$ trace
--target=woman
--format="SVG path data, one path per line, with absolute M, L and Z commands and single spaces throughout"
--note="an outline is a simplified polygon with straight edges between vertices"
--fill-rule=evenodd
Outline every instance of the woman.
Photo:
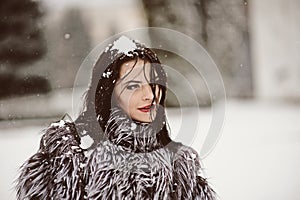
M 164 106 L 166 94 L 166 75 L 157 56 L 152 50 L 129 38 L 122 36 L 115 41 L 101 54 L 93 69 L 91 83 L 87 92 L 84 109 L 74 123 L 67 120 L 61 120 L 52 124 L 46 129 L 41 141 L 39 151 L 23 164 L 18 180 L 17 189 L 18 199 L 167 199 L 201 199 L 210 200 L 215 199 L 215 193 L 208 185 L 205 179 L 200 176 L 201 169 L 197 152 L 191 148 L 170 140 Z M 80 146 L 80 137 L 87 134 L 94 138 L 94 143 L 90 150 L 83 150 Z

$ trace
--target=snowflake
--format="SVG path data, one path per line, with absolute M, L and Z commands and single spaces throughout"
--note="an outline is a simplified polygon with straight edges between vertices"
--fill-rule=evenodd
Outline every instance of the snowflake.
M 64 136 L 61 138 L 65 141 L 67 141 L 69 138 L 70 137 Z
M 103 72 L 102 77 L 107 78 L 109 78 L 112 73 L 111 71 L 107 71 L 109 72 L 104 73 L 106 72 Z
M 131 130 L 135 130 L 137 126 L 135 123 L 131 123 Z

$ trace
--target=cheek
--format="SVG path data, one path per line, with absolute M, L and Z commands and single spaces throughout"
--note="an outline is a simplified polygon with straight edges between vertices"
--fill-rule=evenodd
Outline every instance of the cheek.
M 128 106 L 130 101 L 129 97 L 128 99 L 126 95 L 122 95 L 119 99 L 119 103 L 122 108 L 126 110 L 128 109 Z
M 135 108 L 138 103 L 137 93 L 135 92 L 136 93 L 132 93 L 128 100 L 128 104 L 130 109 L 135 109 Z
M 121 107 L 126 111 L 127 111 L 127 112 L 135 107 L 136 101 L 135 93 L 131 92 L 126 92 L 124 91 L 121 95 L 120 97 L 119 95 L 118 101 Z

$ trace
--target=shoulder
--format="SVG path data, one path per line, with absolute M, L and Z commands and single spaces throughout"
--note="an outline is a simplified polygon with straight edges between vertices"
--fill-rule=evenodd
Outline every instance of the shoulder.
M 192 147 L 188 146 L 182 144 L 179 148 L 178 152 L 177 153 L 178 156 L 183 156 L 189 159 L 199 159 L 199 157 L 198 152 L 194 149 Z
M 40 150 L 45 150 L 50 152 L 61 149 L 62 150 L 69 146 L 72 147 L 72 151 L 76 149 L 81 149 L 79 148 L 80 142 L 80 137 L 76 129 L 75 123 L 72 122 L 68 120 L 60 120 L 50 124 L 46 129 L 44 129 L 40 144 Z
M 175 162 L 177 161 L 188 164 L 192 164 L 192 163 L 198 166 L 199 164 L 199 155 L 197 151 L 191 147 L 178 142 L 172 142 L 169 146 L 169 150 L 170 148 L 173 154 L 173 161 Z
M 26 199 L 30 197 L 30 199 L 48 199 L 47 195 L 51 195 L 55 199 L 61 199 L 67 196 L 71 199 L 79 199 L 83 197 L 83 180 L 82 167 L 85 159 L 82 148 L 80 146 L 80 138 L 76 131 L 75 124 L 69 121 L 61 120 L 50 124 L 45 130 L 40 142 L 40 147 L 38 151 L 23 164 L 20 170 L 20 174 L 18 178 L 16 187 L 17 191 L 17 199 Z
M 44 129 L 42 137 L 40 141 L 40 145 L 39 152 L 46 154 L 49 159 L 52 160 L 66 159 L 67 158 L 71 160 L 74 159 L 78 159 L 83 162 L 84 158 L 84 151 L 81 147 L 81 139 L 76 128 L 75 123 L 68 120 L 58 120 L 58 121 L 51 123 L 48 127 Z
M 44 129 L 44 135 L 50 135 L 55 133 L 68 134 L 75 134 L 77 132 L 76 129 L 75 123 L 68 120 L 60 120 L 50 123 L 50 125 Z
M 200 199 L 215 200 L 215 193 L 213 189 L 209 185 L 206 178 L 202 177 L 202 169 L 201 169 L 199 156 L 196 150 L 191 147 L 184 145 L 180 143 L 177 143 L 176 146 L 177 151 L 175 152 L 173 160 L 174 180 L 174 185 L 175 195 L 174 193 L 176 199 Z

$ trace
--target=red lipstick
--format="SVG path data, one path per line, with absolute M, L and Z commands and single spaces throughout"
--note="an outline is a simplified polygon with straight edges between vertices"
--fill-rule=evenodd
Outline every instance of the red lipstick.
M 137 109 L 141 111 L 142 112 L 146 112 L 144 113 L 149 112 L 150 112 L 151 108 L 152 105 L 150 104 L 143 107 Z

